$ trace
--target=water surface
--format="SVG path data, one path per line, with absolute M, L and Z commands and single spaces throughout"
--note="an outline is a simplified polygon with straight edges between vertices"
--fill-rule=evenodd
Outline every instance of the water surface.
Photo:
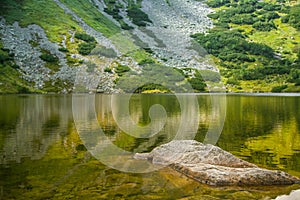
M 287 194 L 294 189 L 300 189 L 299 185 L 274 187 L 210 187 L 196 182 L 168 168 L 142 174 L 121 172 L 104 165 L 88 153 L 79 136 L 74 123 L 72 111 L 72 95 L 1 95 L 0 100 L 0 198 L 7 199 L 66 199 L 70 198 L 91 199 L 177 199 L 181 198 L 208 199 L 263 199 L 267 197 L 274 198 L 278 195 Z M 287 95 L 279 96 L 228 95 L 224 104 L 224 99 L 220 98 L 219 106 L 226 106 L 226 117 L 222 132 L 217 141 L 217 145 L 241 158 L 265 168 L 283 170 L 300 178 L 300 96 Z M 159 145 L 172 140 L 176 135 L 182 120 L 181 115 L 186 111 L 189 117 L 198 118 L 198 128 L 194 138 L 202 143 L 210 130 L 219 130 L 213 126 L 219 125 L 224 110 L 212 108 L 212 98 L 208 95 L 197 95 L 198 106 L 189 103 L 183 112 L 176 95 L 132 95 L 129 105 L 124 104 L 122 95 L 114 96 L 114 102 L 111 95 L 96 95 L 94 108 L 98 126 L 103 129 L 106 137 L 115 145 L 129 152 L 147 152 Z M 161 130 L 156 134 L 150 137 L 146 135 L 132 136 L 117 125 L 121 122 L 125 124 L 129 120 L 143 127 L 153 123 Z M 151 121 L 149 110 L 155 103 L 164 106 L 167 115 L 165 124 L 161 125 L 163 119 L 158 117 L 156 121 Z M 112 109 L 119 114 L 125 106 L 129 106 L 130 119 L 126 116 L 115 119 Z M 85 105 L 76 105 L 84 111 Z M 192 132 L 187 132 L 187 136 L 193 136 Z

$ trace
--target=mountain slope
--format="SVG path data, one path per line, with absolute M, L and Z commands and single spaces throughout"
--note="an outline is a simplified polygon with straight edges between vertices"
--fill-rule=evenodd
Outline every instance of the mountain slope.
M 123 87 L 127 88 L 132 84 L 141 84 L 139 76 L 149 74 L 147 70 L 151 69 L 154 73 L 161 73 L 161 69 L 168 67 L 174 67 L 176 72 L 166 72 L 167 76 L 182 77 L 175 80 L 174 84 L 183 86 L 190 83 L 196 92 L 223 88 L 221 80 L 225 82 L 231 91 L 270 91 L 272 86 L 265 87 L 269 80 L 276 86 L 287 85 L 287 90 L 298 91 L 297 81 L 298 67 L 290 67 L 276 78 L 277 72 L 267 76 L 263 76 L 256 80 L 244 80 L 243 76 L 248 73 L 256 73 L 256 64 L 263 68 L 265 63 L 258 61 L 259 55 L 253 55 L 248 58 L 256 61 L 251 62 L 244 56 L 237 57 L 237 62 L 233 62 L 220 58 L 219 54 L 224 55 L 224 52 L 212 52 L 210 47 L 205 43 L 214 40 L 214 35 L 230 31 L 239 30 L 245 39 L 238 39 L 248 45 L 253 39 L 257 44 L 263 43 L 266 50 L 270 50 L 271 54 L 278 55 L 272 42 L 267 42 L 263 40 L 270 32 L 275 41 L 279 41 L 284 37 L 294 37 L 293 42 L 289 39 L 283 43 L 284 50 L 288 49 L 292 53 L 287 53 L 284 58 L 286 65 L 297 64 L 298 32 L 289 24 L 278 22 L 282 17 L 291 22 L 297 20 L 291 11 L 291 20 L 288 14 L 277 11 L 281 18 L 273 20 L 277 27 L 277 32 L 258 31 L 248 25 L 227 22 L 219 23 L 222 10 L 229 10 L 238 3 L 227 1 L 221 1 L 222 5 L 218 4 L 218 0 L 208 0 L 208 5 L 215 8 L 216 12 L 200 1 L 160 0 L 156 1 L 146 0 L 93 0 L 89 1 L 81 0 L 4 0 L 0 2 L 1 19 L 0 28 L 1 40 L 0 63 L 0 93 L 49 92 L 71 92 L 77 89 L 74 85 L 78 81 L 86 85 L 85 91 L 110 92 L 120 92 L 115 84 L 121 79 L 125 79 L 122 83 L 130 84 Z M 160 84 L 142 85 L 138 92 L 154 89 L 165 90 Z M 277 61 L 269 56 L 268 63 Z M 158 82 L 163 80 L 163 76 L 157 76 Z M 281 69 L 282 61 L 278 62 L 277 67 Z M 282 30 L 288 31 L 288 34 L 281 34 Z M 283 6 L 288 12 L 293 9 Z M 220 69 L 223 79 L 218 75 Z M 229 29 L 225 27 L 225 23 L 229 24 Z M 245 1 L 238 1 L 242 6 Z M 212 19 L 215 24 L 213 30 Z M 246 13 L 243 17 L 249 18 Z M 209 33 L 204 35 L 200 33 Z
M 299 61 L 300 53 L 300 35 L 299 31 L 300 7 L 296 2 L 288 1 L 256 1 L 252 0 L 236 1 L 228 1 L 209 0 L 208 4 L 216 10 L 216 12 L 208 16 L 214 20 L 215 27 L 206 35 L 196 33 L 193 37 L 212 55 L 214 55 L 216 62 L 227 85 L 228 90 L 237 92 L 242 91 L 255 92 L 266 91 L 279 92 L 283 91 L 288 92 L 300 92 L 300 65 Z

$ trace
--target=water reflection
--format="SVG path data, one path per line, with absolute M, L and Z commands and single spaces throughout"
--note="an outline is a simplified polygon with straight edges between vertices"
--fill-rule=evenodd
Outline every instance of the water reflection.
M 42 199 L 53 198 L 66 198 L 69 194 L 83 195 L 87 198 L 96 195 L 100 198 L 129 198 L 144 195 L 150 198 L 166 198 L 171 196 L 175 199 L 190 196 L 208 195 L 217 199 L 235 198 L 233 193 L 239 193 L 240 189 L 221 190 L 208 188 L 167 170 L 161 170 L 143 175 L 124 173 L 111 169 L 95 160 L 87 153 L 82 141 L 78 136 L 73 120 L 72 105 L 72 96 L 64 95 L 10 95 L 0 97 L 0 189 L 6 198 L 31 198 L 37 195 Z M 225 124 L 217 145 L 224 149 L 233 153 L 238 156 L 263 167 L 283 170 L 300 177 L 300 97 L 278 96 L 227 96 L 227 110 Z M 176 96 L 170 95 L 135 95 L 131 97 L 129 105 L 130 118 L 135 123 L 143 127 L 151 123 L 157 124 L 159 132 L 149 138 L 135 138 L 119 127 L 113 114 L 112 105 L 117 114 L 123 107 L 121 95 L 118 106 L 112 103 L 112 95 L 97 95 L 94 99 L 95 104 L 90 106 L 96 111 L 95 116 L 97 124 L 94 129 L 101 127 L 106 137 L 119 148 L 131 152 L 146 152 L 161 144 L 168 142 L 175 138 L 181 122 L 182 111 L 181 106 Z M 209 95 L 197 95 L 199 113 L 195 111 L 195 106 L 187 101 L 185 105 L 186 116 L 199 119 L 199 126 L 195 137 L 199 141 L 204 141 L 208 132 L 216 128 L 215 124 L 220 124 L 224 101 L 220 101 L 219 106 L 212 108 L 213 102 Z M 264 198 L 268 196 L 273 198 L 280 194 L 288 193 L 293 189 L 299 189 L 298 185 L 290 188 L 285 187 L 277 188 L 263 188 L 265 194 L 257 189 L 244 188 L 246 198 L 256 195 L 253 199 Z M 167 117 L 163 127 L 159 117 L 156 123 L 152 121 L 149 115 L 150 106 L 160 104 L 165 108 Z M 86 110 L 86 104 L 81 104 L 79 115 L 83 117 Z M 99 143 L 99 137 L 91 141 L 95 147 Z M 128 116 L 123 116 L 119 120 L 126 122 Z M 187 136 L 195 133 L 187 131 Z M 246 191 L 250 191 L 251 195 L 247 196 Z
M 262 166 L 266 166 L 270 168 L 280 169 L 284 169 L 299 176 L 300 172 L 299 165 L 300 167 L 299 157 L 300 145 L 300 111 L 299 107 L 300 101 L 300 97 L 298 96 L 293 97 L 289 96 L 227 96 L 228 102 L 227 117 L 223 131 L 218 144 L 222 148 L 226 149 L 243 158 Z
M 271 167 L 283 169 L 288 166 L 297 164 L 290 164 L 291 160 L 299 164 L 298 154 L 300 153 L 300 107 L 299 103 L 300 97 L 272 96 L 228 96 L 226 121 L 218 145 L 225 149 L 230 151 L 239 156 L 253 162 Z M 1 127 L 0 132 L 0 163 L 5 164 L 14 161 L 19 163 L 24 156 L 33 159 L 41 159 L 50 145 L 67 137 L 71 129 L 74 128 L 72 114 L 72 96 L 65 95 L 59 96 L 28 95 L 22 96 L 10 95 L 12 96 L 0 96 L 0 109 L 1 113 L 0 120 Z M 153 105 L 158 104 L 163 106 L 167 117 L 164 122 L 160 116 L 152 121 L 153 128 L 148 130 L 157 129 L 157 133 L 148 138 L 138 136 L 140 129 L 134 134 L 118 125 L 121 121 L 124 125 L 128 120 L 129 115 L 122 115 L 124 107 L 123 100 L 124 96 L 120 95 L 113 100 L 111 95 L 96 95 L 93 107 L 96 112 L 97 126 L 102 128 L 107 138 L 119 147 L 131 152 L 146 152 L 163 143 L 170 141 L 175 138 L 182 122 L 182 105 L 175 95 L 131 95 L 129 106 L 130 118 L 137 125 L 144 127 L 150 124 L 149 110 Z M 199 123 L 196 139 L 203 142 L 208 132 L 221 128 L 214 125 L 220 123 L 222 108 L 212 108 L 212 98 L 208 95 L 200 95 L 197 97 L 199 112 L 190 101 L 184 101 L 187 119 L 198 119 Z M 193 129 L 187 129 L 191 124 L 184 121 L 186 125 L 185 138 L 194 137 Z M 86 109 L 82 104 L 79 113 L 82 117 Z M 225 106 L 221 96 L 219 107 Z M 95 147 L 98 139 L 92 139 Z M 116 120 L 115 114 L 119 116 Z
M 0 135 L 0 164 L 5 164 L 13 161 L 20 163 L 22 158 L 28 157 L 34 160 L 42 158 L 45 154 L 49 146 L 63 137 L 68 135 L 68 127 L 70 124 L 72 119 L 71 106 L 71 99 L 67 96 L 53 96 L 28 95 L 24 96 L 0 96 L 0 114 L 1 112 L 0 121 L 1 126 Z

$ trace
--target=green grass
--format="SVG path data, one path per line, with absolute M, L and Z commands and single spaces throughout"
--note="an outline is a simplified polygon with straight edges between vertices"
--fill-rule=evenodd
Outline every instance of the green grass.
M 299 92 L 299 86 L 295 86 L 295 84 L 289 82 L 290 77 L 289 73 L 280 75 L 279 74 L 265 75 L 264 77 L 257 80 L 245 80 L 238 78 L 243 71 L 248 71 L 250 72 L 257 68 L 261 68 L 263 69 L 266 67 L 275 66 L 279 59 L 273 58 L 265 59 L 259 56 L 252 56 L 256 60 L 253 62 L 245 62 L 239 61 L 239 63 L 231 63 L 227 61 L 223 61 L 214 56 L 213 57 L 215 62 L 221 71 L 223 76 L 222 78 L 223 82 L 227 84 L 228 91 L 239 92 L 270 92 L 274 88 L 284 85 L 288 86 L 287 88 L 282 90 L 282 92 Z M 272 48 L 277 55 L 283 59 L 292 63 L 296 61 L 300 46 L 299 44 L 300 36 L 299 32 L 288 23 L 283 23 L 280 18 L 272 20 L 277 28 L 270 31 L 257 31 L 252 25 L 228 23 L 231 29 L 239 30 L 246 38 L 247 42 L 252 42 L 264 44 Z M 221 14 L 223 11 L 233 9 L 227 6 L 218 7 L 213 9 Z M 261 13 L 254 11 L 257 15 L 258 13 L 257 20 L 263 15 L 267 15 L 274 11 L 261 10 Z M 281 64 L 281 67 L 286 69 L 295 68 L 295 65 L 290 64 L 286 65 Z M 286 14 L 280 11 L 275 11 L 280 17 L 284 17 Z M 216 24 L 217 28 L 220 32 L 227 30 Z M 264 1 L 267 2 L 276 3 L 274 0 Z M 286 5 L 296 5 L 292 2 Z M 219 20 L 213 20 L 215 24 Z M 277 67 L 279 67 L 278 63 Z
M 36 24 L 42 27 L 45 31 L 50 41 L 55 42 L 61 42 L 62 38 L 62 35 L 67 35 L 69 30 L 75 29 L 81 31 L 81 29 L 78 25 L 77 22 L 73 21 L 71 16 L 64 13 L 64 12 L 54 1 L 50 0 L 38 0 L 40 1 L 26 0 L 21 1 L 15 0 L 1 0 L 0 5 L 0 11 L 2 16 L 4 16 L 8 23 L 12 24 L 13 22 L 18 21 L 22 28 L 31 24 Z
M 33 92 L 40 93 L 41 91 L 34 89 L 33 85 L 25 81 L 21 78 L 20 79 L 21 74 L 10 66 L 6 64 L 1 64 L 0 62 L 0 94 L 2 93 L 6 94 L 11 93 L 28 93 Z
M 63 3 L 80 17 L 90 26 L 96 30 L 97 31 L 101 32 L 104 36 L 109 37 L 116 34 L 120 32 L 120 29 L 111 21 L 98 11 L 96 7 L 88 1 L 84 0 L 61 0 L 62 4 Z
M 0 94 L 3 93 L 22 93 L 37 92 L 41 92 L 36 90 L 35 90 L 31 84 L 25 81 L 21 78 L 21 73 L 17 72 L 18 67 L 15 63 L 13 59 L 13 57 L 8 51 L 4 49 L 1 40 L 0 41 L 0 90 Z
M 261 32 L 257 31 L 255 32 L 251 35 L 249 35 L 249 39 L 254 41 L 256 42 L 263 43 L 269 46 L 275 50 L 276 52 L 281 53 L 283 57 L 293 60 L 297 58 L 296 49 L 300 47 L 299 43 L 300 39 L 300 36 L 299 31 L 292 27 L 288 24 L 284 23 L 282 23 L 280 19 L 273 20 L 277 26 L 277 30 L 273 30 L 269 32 Z

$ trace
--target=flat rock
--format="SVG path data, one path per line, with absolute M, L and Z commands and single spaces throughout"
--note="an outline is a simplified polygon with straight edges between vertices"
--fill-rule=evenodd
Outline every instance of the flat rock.
M 230 153 L 225 151 L 220 148 L 210 144 L 203 144 L 194 140 L 175 140 L 155 148 L 149 153 L 138 153 L 133 156 L 137 159 L 146 159 L 157 165 L 169 166 L 174 169 L 202 183 L 219 186 L 224 185 L 284 185 L 300 183 L 300 179 L 281 171 L 276 171 L 260 168 L 253 164 L 236 157 Z

